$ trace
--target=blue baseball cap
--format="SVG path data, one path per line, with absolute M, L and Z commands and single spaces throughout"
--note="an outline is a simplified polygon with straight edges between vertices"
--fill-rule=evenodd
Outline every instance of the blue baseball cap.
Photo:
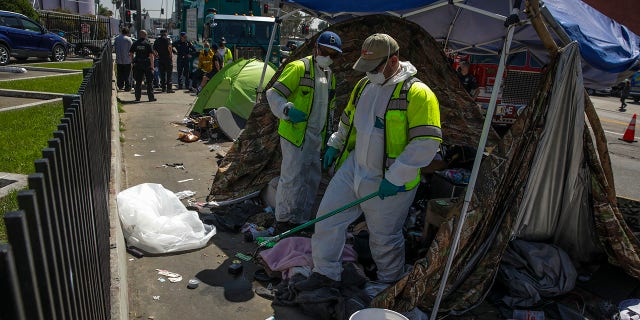
M 180 32 L 180 36 L 185 36 L 187 33 L 183 31 L 184 32 Z
M 342 48 L 341 50 L 342 45 L 340 37 L 336 34 L 336 33 L 328 31 L 324 31 L 326 32 L 321 33 L 318 38 L 317 40 L 317 44 L 337 51 L 342 54 Z

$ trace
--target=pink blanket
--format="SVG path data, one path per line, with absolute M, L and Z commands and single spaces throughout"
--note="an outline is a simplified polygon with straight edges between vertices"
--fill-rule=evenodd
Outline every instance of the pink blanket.
M 308 266 L 312 268 L 313 264 L 311 246 L 311 239 L 304 237 L 290 237 L 279 241 L 273 248 L 262 251 L 260 254 L 271 270 L 278 271 L 284 271 L 294 267 L 299 267 Z M 349 262 L 349 261 L 353 262 L 357 260 L 357 254 L 351 245 L 345 245 L 342 254 L 342 260 Z

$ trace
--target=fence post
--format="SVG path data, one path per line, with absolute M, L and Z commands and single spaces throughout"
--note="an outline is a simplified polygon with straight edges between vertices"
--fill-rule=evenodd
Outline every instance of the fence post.
M 9 294 L 2 299 L 0 299 L 0 318 L 5 319 L 25 320 L 25 316 L 24 307 L 22 299 L 20 287 L 18 281 L 14 259 L 10 244 L 0 243 L 0 288 L 4 288 L 5 292 Z
M 25 314 L 27 319 L 43 319 L 42 307 L 36 281 L 37 277 L 35 271 L 28 229 L 24 211 L 13 211 L 5 214 L 4 218 L 8 240 L 15 252 L 14 256 L 16 265 L 20 266 L 17 270 L 19 285 L 22 292 L 23 301 L 26 307 Z
M 43 312 L 43 316 L 47 319 L 56 319 L 57 314 L 56 309 L 57 302 L 54 302 L 54 297 L 51 290 L 52 286 L 47 258 L 48 253 L 45 249 L 44 242 L 42 238 L 42 223 L 40 219 L 40 214 L 35 192 L 34 190 L 22 190 L 17 193 L 17 198 L 19 206 L 25 213 L 33 257 L 34 268 L 38 285 Z

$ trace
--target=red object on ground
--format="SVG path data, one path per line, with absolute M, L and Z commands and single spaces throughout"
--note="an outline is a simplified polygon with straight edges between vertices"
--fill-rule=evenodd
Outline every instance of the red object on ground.
M 627 142 L 637 142 L 637 140 L 635 140 L 635 130 L 636 118 L 636 114 L 634 114 L 622 138 L 618 139 Z

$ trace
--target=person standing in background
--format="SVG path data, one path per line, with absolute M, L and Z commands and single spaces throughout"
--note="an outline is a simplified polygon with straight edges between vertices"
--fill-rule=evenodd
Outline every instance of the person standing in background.
M 177 55 L 176 62 L 177 60 L 177 69 L 178 89 L 183 89 L 183 82 L 185 88 L 190 88 L 191 64 L 191 60 L 192 56 L 196 53 L 196 49 L 193 45 L 187 38 L 186 32 L 180 32 L 180 40 L 173 46 Z
M 173 66 L 172 61 L 173 55 L 172 42 L 170 38 L 168 37 L 166 28 L 160 31 L 161 37 L 157 39 L 154 43 L 153 49 L 158 57 L 159 66 L 159 71 L 160 83 L 162 92 L 173 93 L 172 84 L 172 78 Z
M 147 39 L 147 32 L 144 30 L 140 30 L 139 35 L 139 39 L 135 42 L 133 44 L 129 52 L 131 58 L 133 63 L 133 72 L 135 83 L 135 101 L 139 102 L 141 98 L 141 86 L 144 77 L 147 89 L 147 94 L 150 102 L 156 101 L 153 90 L 154 51 L 151 45 Z
M 219 49 L 217 50 L 219 54 L 223 57 L 223 63 L 221 67 L 225 67 L 223 66 L 233 62 L 233 57 L 232 53 L 230 49 L 226 47 L 226 38 L 222 37 L 219 44 Z
M 131 91 L 132 86 L 130 81 L 131 69 L 131 59 L 129 52 L 132 46 L 133 42 L 129 35 L 129 31 L 126 27 L 121 29 L 121 34 L 114 40 L 114 44 L 116 56 L 117 78 L 117 86 L 118 90 Z

